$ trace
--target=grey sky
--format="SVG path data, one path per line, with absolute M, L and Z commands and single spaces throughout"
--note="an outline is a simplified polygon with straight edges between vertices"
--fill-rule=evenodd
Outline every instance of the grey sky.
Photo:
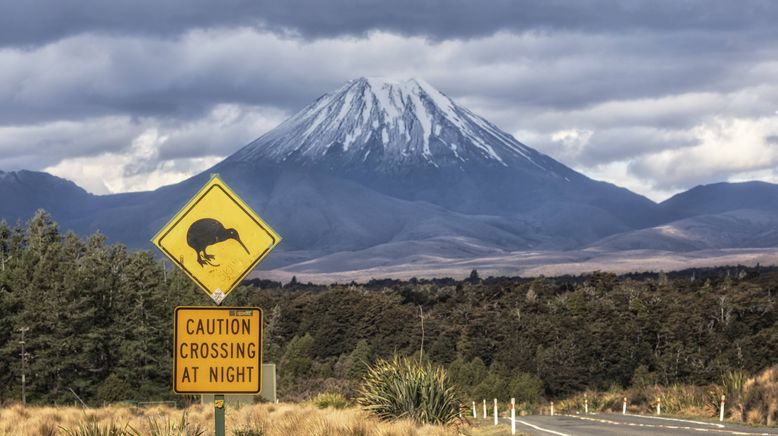
M 79 1 L 29 0 L 24 2 L 0 1 L 0 168 L 48 170 L 98 193 L 155 188 L 203 170 L 266 131 L 320 95 L 357 76 L 420 77 L 526 143 L 591 176 L 615 182 L 657 200 L 700 183 L 754 178 L 778 183 L 778 80 L 778 3 L 770 1 L 447 1 L 226 1 Z

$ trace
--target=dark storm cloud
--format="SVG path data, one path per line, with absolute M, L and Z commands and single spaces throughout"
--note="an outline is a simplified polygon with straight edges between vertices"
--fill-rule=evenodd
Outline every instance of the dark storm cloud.
M 728 93 L 743 87 L 744 83 L 766 81 L 754 67 L 766 56 L 778 57 L 778 46 L 760 32 L 721 35 L 692 32 L 608 36 L 561 32 L 550 34 L 500 34 L 477 40 L 432 43 L 417 39 L 374 35 L 364 39 L 332 39 L 304 41 L 244 29 L 196 31 L 171 39 L 82 34 L 30 50 L 0 50 L 0 110 L 0 125 L 25 124 L 46 121 L 112 115 L 123 115 L 191 120 L 204 116 L 215 104 L 226 103 L 275 107 L 292 113 L 345 81 L 361 75 L 421 76 L 455 99 L 465 102 L 476 98 L 492 109 L 507 108 L 513 117 L 517 110 L 531 113 L 575 110 L 610 101 L 642 99 L 694 92 Z M 695 123 L 699 112 L 687 111 L 683 117 L 677 113 L 657 123 L 686 125 Z M 607 117 L 623 117 L 618 112 Z
M 5 1 L 0 6 L 0 42 L 4 45 L 39 44 L 86 32 L 118 34 L 173 35 L 195 28 L 248 26 L 298 34 L 308 38 L 328 36 L 361 35 L 373 30 L 382 30 L 409 35 L 420 35 L 438 39 L 478 37 L 502 30 L 517 31 L 558 29 L 603 32 L 643 29 L 662 31 L 693 29 L 734 31 L 773 26 L 776 18 L 776 3 L 769 0 L 695 0 L 645 1 L 579 0 L 575 1 L 549 0 L 516 1 L 512 0 L 395 0 L 328 1 L 314 0 L 232 0 L 222 1 L 200 0 L 120 0 L 116 1 L 90 0 L 73 1 L 41 0 Z
M 0 51 L 0 103 L 0 125 L 27 124 L 52 120 L 76 120 L 88 117 L 112 115 L 129 115 L 135 117 L 156 117 L 186 120 L 200 118 L 217 103 L 260 104 L 288 109 L 299 108 L 335 83 L 306 77 L 309 71 L 304 63 L 285 53 L 284 42 L 272 37 L 261 38 L 250 32 L 218 32 L 197 34 L 170 40 L 82 35 L 55 42 L 43 47 L 25 51 L 11 50 Z M 274 40 L 276 45 L 268 50 L 260 47 L 252 49 L 243 44 L 262 44 Z
M 271 106 L 292 112 L 344 81 L 360 75 L 421 75 L 455 99 L 480 99 L 493 108 L 524 109 L 528 112 L 573 110 L 609 101 L 659 97 L 687 92 L 731 92 L 743 86 L 758 60 L 778 53 L 778 2 L 766 0 L 726 1 L 603 1 L 509 0 L 475 1 L 450 0 L 348 1 L 291 0 L 285 1 L 138 0 L 0 1 L 0 59 L 0 126 L 99 116 L 122 115 L 190 120 L 205 116 L 217 103 Z M 432 42 L 418 41 L 399 50 L 372 57 L 364 50 L 331 51 L 332 47 L 311 47 L 320 37 L 349 44 L 344 35 L 363 36 L 375 30 L 429 38 Z M 440 62 L 446 64 L 440 72 L 428 67 L 437 51 L 454 39 L 491 36 L 500 31 L 517 32 L 526 38 L 480 43 Z M 696 122 L 694 114 L 666 121 L 688 125 Z M 415 43 L 427 59 L 409 57 Z M 276 39 L 256 37 L 266 31 L 280 32 Z M 240 31 L 240 25 L 256 29 Z M 401 66 L 412 66 L 406 74 Z

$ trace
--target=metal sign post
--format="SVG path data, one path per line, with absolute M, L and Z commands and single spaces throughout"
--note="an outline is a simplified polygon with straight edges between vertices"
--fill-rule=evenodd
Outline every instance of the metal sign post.
M 215 429 L 215 436 L 225 436 L 225 406 L 224 395 L 215 395 L 214 407 Z

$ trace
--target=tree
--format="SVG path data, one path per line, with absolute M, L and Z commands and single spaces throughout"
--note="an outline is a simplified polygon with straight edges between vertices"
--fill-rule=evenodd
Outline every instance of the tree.
M 360 380 L 366 374 L 368 369 L 373 362 L 373 349 L 367 341 L 363 339 L 358 341 L 356 346 L 349 356 L 349 366 L 346 375 L 347 378 L 351 380 Z
M 17 374 L 12 369 L 11 363 L 13 358 L 12 351 L 16 348 L 10 344 L 14 337 L 14 326 L 12 320 L 13 311 L 9 295 L 9 288 L 5 282 L 4 274 L 0 271 L 0 386 L 6 386 L 6 389 L 0 388 L 0 404 L 9 400 L 10 389 L 18 383 L 14 380 Z
M 38 210 L 28 224 L 25 239 L 26 243 L 14 272 L 19 275 L 15 280 L 18 285 L 15 296 L 20 299 L 23 308 L 17 317 L 16 324 L 20 327 L 29 327 L 26 337 L 26 350 L 29 355 L 28 363 L 29 373 L 27 385 L 30 398 L 35 398 L 45 401 L 60 401 L 70 394 L 67 390 L 67 379 L 65 354 L 69 352 L 72 339 L 65 336 L 70 332 L 66 323 L 66 311 L 71 309 L 65 290 L 64 271 L 73 269 L 72 259 L 65 257 L 62 249 L 61 238 L 56 224 L 48 213 Z
M 295 336 L 289 343 L 281 360 L 281 364 L 279 370 L 282 379 L 290 383 L 300 378 L 310 375 L 312 368 L 313 361 L 311 352 L 314 342 L 313 337 L 307 333 L 301 337 Z
M 165 289 L 161 284 L 161 269 L 148 252 L 135 252 L 128 257 L 126 265 L 117 269 L 121 271 L 119 284 L 121 291 L 116 305 L 121 314 L 115 325 L 123 332 L 116 334 L 116 346 L 120 351 L 117 364 L 118 376 L 123 380 L 131 384 L 143 396 L 159 395 L 163 392 L 167 392 L 170 380 L 172 345 L 170 341 L 169 326 L 172 309 L 171 304 L 165 304 L 167 297 Z

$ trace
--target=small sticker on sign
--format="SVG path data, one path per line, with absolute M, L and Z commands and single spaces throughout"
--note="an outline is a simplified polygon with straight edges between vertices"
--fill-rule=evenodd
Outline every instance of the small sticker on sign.
M 250 310 L 231 310 L 230 312 L 230 316 L 251 316 L 253 315 L 253 311 L 249 309 Z
M 222 289 L 216 289 L 216 290 L 212 295 L 211 293 L 211 298 L 217 303 L 215 304 L 220 304 L 224 299 L 226 295 L 220 290 Z

